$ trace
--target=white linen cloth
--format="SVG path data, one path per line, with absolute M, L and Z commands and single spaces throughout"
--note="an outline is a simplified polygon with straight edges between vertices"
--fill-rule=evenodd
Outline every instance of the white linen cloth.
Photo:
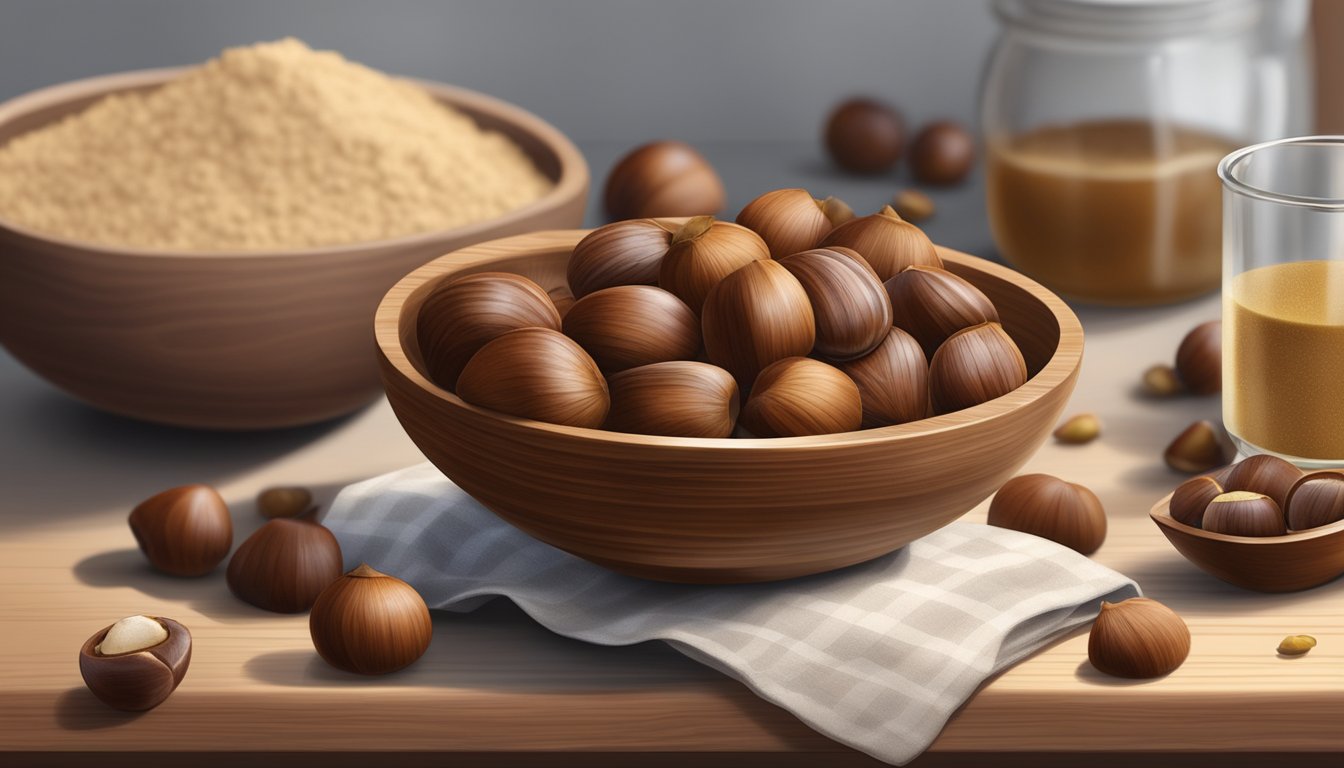
M 672 585 L 623 576 L 535 540 L 499 519 L 426 463 L 352 485 L 342 491 L 323 520 L 341 543 L 347 569 L 362 562 L 409 581 L 432 608 L 468 612 L 494 596 L 507 597 L 545 627 L 561 635 L 603 645 L 625 645 L 656 639 L 732 677 L 825 735 L 888 763 L 905 764 L 932 744 L 948 719 L 985 680 L 1098 615 L 1101 600 L 1117 601 L 1140 594 L 1133 581 L 1051 541 L 1001 528 L 957 522 L 876 560 L 830 573 L 775 583 L 721 586 Z

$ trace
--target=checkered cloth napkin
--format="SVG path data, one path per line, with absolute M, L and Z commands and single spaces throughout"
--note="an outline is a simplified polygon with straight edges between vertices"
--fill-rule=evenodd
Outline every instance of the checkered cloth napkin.
M 323 521 L 339 538 L 348 568 L 362 562 L 411 582 L 432 608 L 468 612 L 494 596 L 506 596 L 544 626 L 562 635 L 602 645 L 627 645 L 655 639 L 734 678 L 824 735 L 887 762 L 903 765 L 932 744 L 949 717 L 991 676 L 1097 616 L 1100 600 L 1116 601 L 1140 594 L 1133 581 L 1051 541 L 1003 529 L 956 522 L 890 555 L 836 572 L 776 583 L 726 586 L 671 585 L 622 576 L 533 539 L 497 518 L 427 463 L 349 486 L 341 492 Z

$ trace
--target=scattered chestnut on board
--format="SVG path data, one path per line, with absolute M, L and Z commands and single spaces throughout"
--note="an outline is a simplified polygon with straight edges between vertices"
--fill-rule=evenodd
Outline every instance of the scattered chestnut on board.
M 354 673 L 368 675 L 388 674 L 410 665 L 422 656 L 431 642 L 433 629 L 428 608 L 418 592 L 404 581 L 362 564 L 329 583 L 313 604 L 309 619 L 310 634 L 316 651 L 331 666 Z
M 701 345 L 700 321 L 692 310 L 676 296 L 655 286 L 643 285 L 624 285 L 605 288 L 587 295 L 576 302 L 563 321 L 564 333 L 579 344 L 592 358 L 603 372 L 608 375 L 632 368 L 664 361 L 693 359 Z
M 884 340 L 872 351 L 863 357 L 837 364 L 855 383 L 860 391 L 863 417 L 861 426 L 866 429 L 905 423 L 925 418 L 930 412 L 928 389 L 928 362 L 922 350 L 914 338 L 900 328 L 891 327 Z
M 790 437 L 848 432 L 858 430 L 862 421 L 861 395 L 856 384 L 841 371 L 820 361 L 802 357 L 790 357 L 773 363 L 761 371 L 740 415 L 740 425 L 753 436 L 759 438 Z
M 727 276 L 753 261 L 770 259 L 770 253 L 766 244 L 754 231 L 733 223 L 718 221 L 709 216 L 691 218 L 674 234 L 668 250 L 661 263 L 658 285 L 681 299 L 699 316 L 706 298 L 712 289 Z
M 607 415 L 610 403 L 607 385 L 599 367 L 582 347 L 560 332 L 546 328 L 524 328 L 507 333 L 486 344 L 471 358 L 458 379 L 457 395 L 467 403 L 514 416 L 574 427 L 600 428 Z
M 930 360 L 940 345 L 952 335 L 962 329 L 988 322 L 999 322 L 1000 317 L 992 301 L 969 281 L 939 267 L 919 265 L 904 268 L 885 282 L 885 286 L 893 311 L 893 324 L 910 333 L 921 345 Z
M 846 247 L 811 249 L 777 259 L 801 284 L 811 304 L 815 322 L 815 352 L 822 357 L 835 361 L 851 360 L 866 355 L 885 339 L 892 324 L 892 308 L 885 289 L 868 263 L 856 252 Z
M 702 325 L 706 350 L 710 361 L 732 373 L 742 391 L 749 391 L 758 374 L 768 365 L 784 358 L 805 356 L 813 350 L 816 328 L 813 310 L 807 294 L 800 282 L 779 262 L 767 259 L 751 262 L 727 276 L 713 288 L 704 302 Z
M 1070 417 L 1064 422 L 1052 433 L 1057 442 L 1067 445 L 1083 445 L 1091 442 L 1100 436 L 1102 427 L 1100 419 L 1093 413 L 1081 413 Z
M 1223 429 L 1209 420 L 1201 420 L 1193 423 L 1180 433 L 1168 446 L 1164 452 L 1164 459 L 1168 466 L 1177 471 L 1191 474 L 1205 472 L 1228 464 L 1236 456 L 1236 450 Z
M 933 200 L 925 193 L 915 189 L 905 189 L 894 195 L 891 204 L 900 217 L 912 223 L 918 223 L 931 218 L 936 211 L 936 206 Z
M 757 233 L 768 246 L 771 257 L 777 259 L 816 247 L 822 238 L 838 225 L 855 218 L 853 210 L 844 202 L 832 197 L 821 200 L 813 198 L 805 189 L 789 188 L 766 192 L 746 205 L 735 219 L 737 223 Z
M 316 511 L 311 491 L 306 488 L 295 486 L 279 486 L 265 489 L 258 494 L 256 504 L 259 514 L 268 519 L 306 516 Z
M 725 192 L 721 179 L 707 160 L 689 145 L 678 141 L 656 141 L 636 148 L 619 160 L 608 175 L 604 191 L 604 203 L 607 214 L 613 219 L 628 219 L 712 215 L 722 210 L 725 204 Z
M 191 660 L 192 638 L 186 627 L 168 618 L 138 615 L 127 617 L 93 634 L 81 647 L 79 655 L 80 672 L 87 687 L 104 704 L 123 711 L 144 711 L 158 706 L 178 687 L 185 675 Z
M 240 599 L 262 609 L 279 613 L 298 613 L 309 609 L 322 591 L 341 574 L 342 558 L 339 544 L 329 529 L 315 522 L 301 519 L 280 518 L 269 521 L 243 542 L 230 560 L 225 577 L 232 593 Z
M 907 267 L 918 265 L 942 268 L 943 264 L 933 243 L 924 232 L 914 225 L 900 218 L 891 206 L 886 206 L 878 213 L 854 219 L 838 226 L 823 238 L 819 246 L 823 248 L 845 247 L 858 252 L 872 266 L 880 281 L 888 280 Z
M 912 173 L 918 181 L 931 185 L 952 185 L 962 182 L 974 166 L 976 152 L 975 139 L 965 128 L 955 122 L 943 120 L 931 123 L 922 128 L 913 139 L 909 153 L 909 162 Z
M 669 361 L 629 369 L 613 375 L 608 379 L 611 407 L 605 428 L 617 432 L 681 437 L 726 438 L 732 435 L 739 411 L 739 389 L 732 375 L 722 368 L 698 361 Z
M 489 342 L 510 331 L 535 327 L 559 331 L 562 326 L 561 318 L 548 293 L 533 281 L 521 275 L 498 272 L 484 272 L 456 278 L 436 288 L 422 305 L 417 322 L 417 338 L 429 378 L 444 389 L 455 390 L 458 378 L 473 355 Z
M 232 544 L 232 524 L 228 506 L 216 490 L 207 485 L 195 484 L 165 490 L 138 504 L 129 515 L 128 523 L 140 549 L 154 568 L 170 575 L 189 577 L 202 576 L 214 570 L 228 554 Z
M 622 285 L 657 285 L 662 260 L 671 244 L 675 229 L 667 227 L 652 219 L 636 219 L 616 222 L 597 228 L 580 240 L 573 250 L 567 264 L 566 275 L 569 288 L 576 300 L 601 289 Z
M 1184 337 L 1177 350 L 1175 370 L 1186 388 L 1195 395 L 1209 395 L 1219 393 L 1222 388 L 1222 321 L 1210 321 L 1197 326 Z
M 869 98 L 852 98 L 838 105 L 829 115 L 824 126 L 824 144 L 832 160 L 843 169 L 857 174 L 877 174 L 891 169 L 901 157 L 905 138 L 905 124 L 900 114 L 890 106 Z
M 940 345 L 930 362 L 929 380 L 932 405 L 936 414 L 944 414 L 975 406 L 1009 393 L 1027 383 L 1028 373 L 1024 358 L 1015 343 L 998 322 L 988 322 L 958 331 Z
M 1180 616 L 1162 603 L 1148 598 L 1136 597 L 1115 604 L 1104 602 L 1089 634 L 1088 655 L 1091 665 L 1102 673 L 1121 678 L 1146 679 L 1164 676 L 1179 668 L 1190 654 L 1191 638 L 1188 627 Z
M 988 524 L 1031 534 L 1054 541 L 1085 555 L 1094 553 L 1104 541 L 1107 530 L 1107 518 L 1101 502 L 1090 489 L 1046 474 L 1029 474 L 1016 477 L 1005 483 L 995 495 L 988 511 Z

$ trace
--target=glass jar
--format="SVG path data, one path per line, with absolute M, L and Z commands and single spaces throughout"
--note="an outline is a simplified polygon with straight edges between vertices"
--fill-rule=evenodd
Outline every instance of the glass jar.
M 1214 290 L 1220 283 L 1221 245 L 1219 159 L 1238 146 L 1302 131 L 1310 113 L 1302 0 L 994 0 L 1003 29 L 983 80 L 981 114 L 986 148 L 988 212 L 995 240 L 1005 260 L 1063 295 L 1097 304 L 1138 305 L 1174 302 Z
M 1274 141 L 1242 149 L 1223 160 L 1218 170 L 1224 184 L 1223 357 L 1223 420 L 1242 454 L 1271 453 L 1306 467 L 1344 467 L 1344 136 L 1317 136 Z

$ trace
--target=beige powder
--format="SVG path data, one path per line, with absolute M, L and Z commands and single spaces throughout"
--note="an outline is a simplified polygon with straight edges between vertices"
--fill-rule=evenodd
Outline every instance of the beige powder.
M 420 87 L 348 61 L 335 52 L 313 51 L 298 40 L 290 39 L 231 50 L 149 93 L 111 96 L 66 120 L 18 137 L 0 149 L 0 219 L 53 235 L 106 244 L 165 249 L 209 250 L 292 248 L 368 241 L 455 227 L 499 216 L 539 198 L 552 186 L 515 144 L 498 133 L 481 130 L 470 118 L 438 102 Z

